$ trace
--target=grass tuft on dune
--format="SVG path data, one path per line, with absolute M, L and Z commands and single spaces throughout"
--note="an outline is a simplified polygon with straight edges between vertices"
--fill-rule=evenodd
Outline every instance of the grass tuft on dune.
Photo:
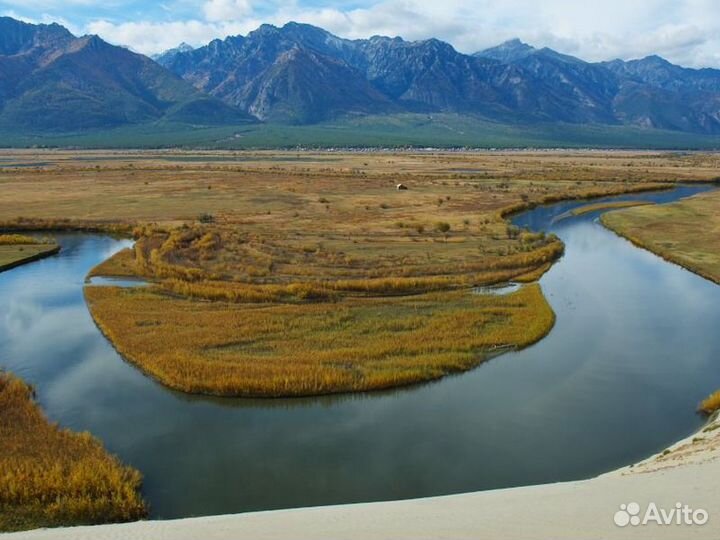
M 720 410 L 720 389 L 702 401 L 699 407 L 699 410 L 704 413 L 709 415 L 718 410 Z

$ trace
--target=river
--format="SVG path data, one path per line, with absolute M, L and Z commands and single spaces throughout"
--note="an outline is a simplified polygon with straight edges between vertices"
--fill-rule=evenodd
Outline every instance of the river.
M 566 243 L 566 254 L 540 281 L 557 317 L 557 325 L 545 339 L 527 350 L 506 353 L 470 372 L 431 383 L 389 392 L 303 399 L 263 400 L 196 397 L 168 390 L 122 360 L 93 324 L 81 292 L 89 269 L 129 243 L 98 235 L 59 234 L 62 254 L 0 274 L 0 364 L 37 387 L 39 402 L 50 418 L 73 430 L 88 430 L 101 439 L 109 450 L 144 473 L 144 493 L 155 519 L 294 507 L 409 498 L 584 478 L 639 460 L 697 429 L 703 420 L 694 412 L 698 401 L 720 385 L 720 287 L 632 245 L 596 223 L 597 213 L 557 220 L 581 202 L 569 202 L 536 209 L 513 218 L 520 225 L 556 233 Z M 667 202 L 710 188 L 696 186 L 618 198 Z

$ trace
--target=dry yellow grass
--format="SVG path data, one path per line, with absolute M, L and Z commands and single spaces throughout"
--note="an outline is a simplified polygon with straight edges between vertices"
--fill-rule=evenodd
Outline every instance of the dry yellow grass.
M 388 248 L 381 250 L 369 245 L 365 253 L 348 254 L 351 243 L 338 240 L 334 248 L 325 247 L 306 250 L 293 239 L 269 234 L 260 238 L 245 234 L 230 225 L 191 225 L 170 231 L 148 228 L 142 230 L 133 250 L 122 251 L 93 270 L 91 275 L 139 276 L 156 280 L 169 290 L 186 296 L 238 302 L 313 300 L 329 299 L 341 294 L 358 295 L 389 295 L 410 294 L 506 281 L 534 270 L 558 258 L 563 252 L 562 243 L 553 236 L 517 232 L 507 226 L 503 237 L 494 239 L 497 244 L 505 244 L 501 254 L 488 250 L 489 239 L 467 230 L 455 239 L 457 245 L 449 246 L 443 241 L 416 248 L 414 242 L 388 235 L 376 239 Z
M 426 381 L 473 368 L 497 351 L 533 344 L 550 330 L 555 318 L 537 283 L 506 296 L 474 295 L 470 287 L 510 280 L 530 282 L 538 279 L 563 252 L 557 238 L 520 231 L 505 220 L 508 214 L 545 203 L 655 189 L 680 181 L 705 181 L 717 178 L 720 156 L 712 154 L 612 153 L 583 152 L 457 153 L 273 153 L 87 152 L 17 152 L 24 160 L 37 161 L 39 167 L 0 171 L 0 230 L 69 230 L 134 235 L 137 244 L 95 268 L 93 275 L 145 277 L 154 285 L 141 289 L 87 287 L 85 293 L 94 321 L 128 360 L 166 385 L 185 392 L 242 396 L 294 396 L 381 389 Z M 46 423 L 22 382 L 5 374 L 0 380 L 0 529 L 139 518 L 146 512 L 138 493 L 139 474 L 117 462 L 89 434 L 74 434 Z M 410 188 L 399 193 L 395 187 L 400 181 Z
M 453 225 L 463 224 L 441 214 L 465 204 L 473 217 L 496 211 L 525 197 L 531 201 L 547 195 L 575 196 L 576 192 L 660 182 L 706 180 L 717 178 L 720 159 L 714 154 L 679 155 L 666 153 L 581 152 L 457 153 L 291 153 L 212 152 L 204 153 L 162 152 L 32 152 L 4 152 L 8 158 L 32 159 L 49 165 L 36 169 L 0 169 L 0 221 L 14 220 L 19 217 L 61 221 L 70 218 L 87 222 L 131 223 L 153 221 L 193 220 L 202 213 L 263 221 L 258 226 L 271 222 L 276 229 L 292 230 L 315 219 L 342 226 L 341 218 L 347 210 L 367 210 L 370 219 L 391 224 L 404 219 L 405 210 L 423 210 L 423 201 L 440 211 L 427 222 L 445 221 Z M 410 188 L 408 192 L 396 193 L 394 187 L 400 180 Z M 451 200 L 437 208 L 438 199 L 451 195 Z M 240 160 L 234 163 L 216 162 L 219 157 Z M 197 159 L 192 162 L 170 161 L 188 158 Z M 329 211 L 320 200 L 329 200 Z
M 636 244 L 657 254 L 665 259 L 680 265 L 714 282 L 720 283 L 720 191 L 712 191 L 670 204 L 647 206 L 611 212 L 603 215 L 600 219 L 604 225 Z
M 714 179 L 720 159 L 712 154 L 686 156 L 660 153 L 530 152 L 508 153 L 386 153 L 167 152 L 39 152 L 22 158 L 47 163 L 36 168 L 0 172 L 0 228 L 54 228 L 126 232 L 134 227 L 135 246 L 97 267 L 92 274 L 143 277 L 155 283 L 152 291 L 117 293 L 89 290 L 90 309 L 116 346 L 144 369 L 177 388 L 212 393 L 302 394 L 378 388 L 430 379 L 473 363 L 470 353 L 446 352 L 452 344 L 433 343 L 441 353 L 418 353 L 410 369 L 404 355 L 384 364 L 382 349 L 373 348 L 373 342 L 385 343 L 383 324 L 392 323 L 392 312 L 423 301 L 448 320 L 465 312 L 470 287 L 512 280 L 531 281 L 539 278 L 562 253 L 562 244 L 555 237 L 521 231 L 506 221 L 508 214 L 548 202 L 655 189 L 677 182 Z M 326 368 L 347 338 L 352 348 L 357 336 L 344 327 L 334 336 L 336 348 L 323 356 L 323 343 L 309 338 L 306 352 L 293 362 L 282 360 L 297 350 L 279 348 L 278 339 L 256 327 L 243 328 L 257 350 L 273 349 L 273 354 L 253 356 L 251 364 L 239 362 L 248 351 L 236 348 L 200 350 L 189 345 L 200 337 L 193 326 L 149 324 L 139 333 L 132 315 L 110 317 L 110 306 L 130 303 L 149 312 L 161 305 L 171 319 L 193 309 L 204 316 L 204 334 L 218 333 L 219 344 L 227 342 L 229 329 L 213 329 L 260 313 L 271 327 L 287 320 L 297 327 L 287 338 L 289 344 L 302 343 L 303 324 L 309 335 L 322 335 L 320 323 L 334 325 L 329 315 L 341 310 L 380 319 L 377 328 L 368 322 L 357 350 L 368 370 Z M 171 370 L 175 342 L 188 345 L 182 364 Z M 543 324 L 544 302 L 532 301 L 524 312 L 528 322 L 533 308 Z M 492 327 L 514 329 L 514 318 L 498 317 Z M 481 349 L 486 326 L 471 341 Z M 231 365 L 234 383 L 222 380 Z M 287 384 L 280 381 L 283 368 L 289 372 Z M 500 311 L 505 300 L 491 299 Z M 400 181 L 410 189 L 403 191 L 394 188 Z M 245 378 L 240 367 L 256 374 Z
M 56 253 L 60 250 L 59 246 L 49 239 L 38 239 L 24 235 L 14 234 L 0 234 L 0 272 L 22 265 Z
M 51 243 L 49 242 L 42 242 L 35 238 L 29 236 L 18 234 L 0 234 L 0 246 L 17 245 L 31 245 L 43 243 Z
M 553 326 L 554 316 L 537 283 L 506 296 L 482 296 L 466 290 L 399 297 L 363 298 L 346 298 L 333 304 L 233 304 L 195 301 L 166 295 L 156 290 L 86 287 L 86 297 L 97 324 L 125 357 L 168 386 L 188 392 L 222 395 L 262 396 L 294 396 L 380 389 L 435 379 L 447 374 L 470 369 L 482 361 L 488 353 L 503 347 L 524 347 L 542 338 Z
M 720 409 L 720 390 L 709 396 L 709 397 L 702 401 L 698 409 L 708 415 Z
M 614 201 L 610 202 L 604 202 L 585 205 L 572 210 L 571 215 L 578 216 L 601 210 L 610 210 L 635 207 L 640 206 L 645 206 L 654 204 L 655 203 L 644 201 Z
M 123 465 L 114 457 L 108 454 L 99 442 L 88 433 L 73 433 L 48 422 L 34 401 L 32 390 L 21 380 L 8 373 L 0 371 L 0 532 L 41 527 L 135 520 L 146 516 L 146 508 L 139 494 L 141 478 L 137 471 Z

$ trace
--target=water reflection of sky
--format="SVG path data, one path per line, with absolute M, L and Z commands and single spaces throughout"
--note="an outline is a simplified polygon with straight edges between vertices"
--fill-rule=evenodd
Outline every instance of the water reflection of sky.
M 384 393 L 291 400 L 244 400 L 209 398 L 176 393 L 163 388 L 120 359 L 92 323 L 81 295 L 86 272 L 110 253 L 128 244 L 109 239 L 82 235 L 62 237 L 63 254 L 0 275 L 0 293 L 4 307 L 0 320 L 0 362 L 37 386 L 39 398 L 50 416 L 70 428 L 92 431 L 125 460 L 145 474 L 145 491 L 157 518 L 369 500 L 404 498 L 585 477 L 638 459 L 695 429 L 701 420 L 693 413 L 696 402 L 720 384 L 720 338 L 714 328 L 720 318 L 720 288 L 625 242 L 594 223 L 592 214 L 549 224 L 554 214 L 568 209 L 552 207 L 519 218 L 539 228 L 552 229 L 567 243 L 566 255 L 541 281 L 557 315 L 557 325 L 549 336 L 531 349 L 502 355 L 471 372 L 426 385 Z

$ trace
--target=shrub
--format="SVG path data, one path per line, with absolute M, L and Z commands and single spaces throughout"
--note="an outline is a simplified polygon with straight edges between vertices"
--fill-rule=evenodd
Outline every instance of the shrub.
M 15 234 L 8 235 L 0 235 L 0 245 L 23 245 L 38 244 L 42 242 L 34 238 L 23 235 Z M 46 242 L 50 244 L 50 241 Z
M 514 239 L 518 238 L 518 237 L 522 231 L 520 228 L 514 225 L 508 225 L 506 230 L 508 239 Z
M 0 372 L 0 475 L 0 531 L 5 531 L 64 525 L 74 525 L 137 520 L 146 516 L 146 507 L 139 494 L 141 476 L 139 472 L 119 462 L 117 458 L 107 453 L 99 441 L 87 433 L 75 433 L 48 422 L 35 402 L 33 390 L 21 380 L 8 373 Z
M 699 407 L 699 410 L 706 414 L 710 414 L 720 409 L 720 389 L 704 400 L 703 400 Z

